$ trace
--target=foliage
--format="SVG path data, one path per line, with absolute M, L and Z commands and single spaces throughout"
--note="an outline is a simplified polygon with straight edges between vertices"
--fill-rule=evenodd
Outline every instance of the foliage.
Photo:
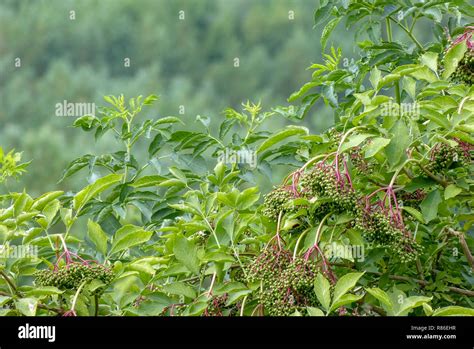
M 278 107 L 265 112 L 259 103 L 245 102 L 239 110 L 228 108 L 217 129 L 211 127 L 210 118 L 198 114 L 195 121 L 199 129 L 187 130 L 182 119 L 171 115 L 151 120 L 141 119 L 145 109 L 159 98 L 153 95 L 125 100 L 124 95 L 104 97 L 109 106 L 101 108 L 97 116 L 84 115 L 73 124 L 99 140 L 110 133 L 118 144 L 116 150 L 99 155 L 86 154 L 72 161 L 63 173 L 63 179 L 81 174 L 91 179 L 88 185 L 75 193 L 54 191 L 33 199 L 25 192 L 2 195 L 0 214 L 0 233 L 8 252 L 21 245 L 37 248 L 37 258 L 3 257 L 0 288 L 3 315 L 181 315 L 185 316 L 304 315 L 314 316 L 405 315 L 473 315 L 472 166 L 474 106 L 474 88 L 466 80 L 452 77 L 471 44 L 470 29 L 462 16 L 457 27 L 447 26 L 455 40 L 424 44 L 411 31 L 420 18 L 432 19 L 437 25 L 457 11 L 468 16 L 473 8 L 461 2 L 421 3 L 409 6 L 390 2 L 324 2 L 315 12 L 316 21 L 327 22 L 323 37 L 325 47 L 334 28 L 344 19 L 352 26 L 369 14 L 386 24 L 385 33 L 378 33 L 374 20 L 366 23 L 372 41 L 358 42 L 365 55 L 351 65 L 339 67 L 344 60 L 342 50 L 331 48 L 323 64 L 313 64 L 312 80 L 289 98 L 302 104 L 297 108 Z M 338 119 L 335 127 L 319 135 L 300 125 L 291 125 L 273 134 L 266 127 L 282 117 L 297 120 L 310 115 L 319 97 L 334 109 Z M 283 165 L 288 173 L 272 191 L 263 195 L 257 183 L 258 175 L 272 181 L 274 167 Z M 396 27 L 413 41 L 411 49 L 394 41 Z M 74 233 L 82 223 L 88 234 Z M 401 10 L 405 18 L 392 17 Z M 136 149 L 147 148 L 145 156 Z M 237 154 L 250 156 L 237 160 Z

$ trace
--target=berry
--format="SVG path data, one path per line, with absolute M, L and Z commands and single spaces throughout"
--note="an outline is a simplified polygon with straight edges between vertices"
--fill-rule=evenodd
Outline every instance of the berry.
M 412 239 L 406 235 L 404 229 L 396 226 L 385 213 L 378 210 L 375 211 L 365 210 L 356 218 L 356 228 L 364 232 L 365 239 L 375 247 L 379 247 L 386 248 L 404 263 L 416 260 L 422 247 Z
M 458 83 L 463 83 L 469 86 L 472 86 L 474 82 L 474 51 L 468 49 L 459 63 L 456 69 L 450 76 L 451 81 Z
M 248 265 L 248 280 L 252 282 L 259 282 L 261 286 L 258 298 L 266 313 L 271 316 L 287 316 L 292 314 L 296 311 L 304 312 L 306 306 L 316 306 L 317 302 L 314 292 L 314 281 L 317 270 L 317 266 L 315 262 L 300 257 L 292 258 L 291 253 L 285 250 L 278 250 L 278 247 L 273 246 L 265 250 Z
M 468 166 L 471 162 L 472 157 L 471 152 L 473 147 L 471 145 L 461 141 L 457 140 L 458 145 L 453 147 L 445 143 L 438 143 L 431 149 L 430 156 L 431 162 L 427 165 L 427 169 L 436 174 L 452 168 Z
M 76 263 L 70 263 L 55 270 L 44 269 L 36 271 L 34 275 L 35 277 L 35 283 L 39 286 L 53 286 L 63 290 L 77 290 L 84 281 L 91 281 L 96 279 L 107 285 L 113 280 L 114 274 L 112 270 L 100 264 L 93 264 L 95 265 Z M 102 287 L 95 290 L 94 294 L 100 295 L 104 291 L 105 287 Z
M 302 189 L 303 195 L 311 199 L 321 200 L 321 204 L 316 207 L 315 216 L 320 217 L 332 211 L 336 213 L 347 211 L 351 212 L 355 209 L 357 201 L 356 193 L 347 185 L 345 181 L 338 181 L 335 168 L 333 166 L 329 166 L 323 163 L 320 163 L 311 170 L 304 173 L 301 177 L 299 183 Z
M 296 196 L 291 192 L 291 189 L 284 187 L 280 187 L 275 189 L 269 193 L 265 195 L 264 200 L 264 207 L 262 213 L 269 218 L 277 221 L 280 213 L 284 214 L 298 211 L 296 207 L 292 201 Z

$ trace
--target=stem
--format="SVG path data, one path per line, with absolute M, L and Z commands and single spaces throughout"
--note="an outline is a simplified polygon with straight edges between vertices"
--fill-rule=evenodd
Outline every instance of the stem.
M 403 29 L 407 34 L 413 41 L 420 50 L 422 52 L 424 52 L 424 49 L 420 42 L 419 42 L 409 29 L 402 24 L 391 16 L 389 16 L 386 18 L 391 20 Z
M 463 233 L 449 228 L 448 231 L 450 235 L 458 237 L 460 243 L 463 250 L 463 252 L 473 272 L 474 270 L 474 258 L 471 252 L 470 251 L 466 241 Z
M 16 287 L 12 281 L 10 279 L 6 273 L 2 270 L 0 270 L 0 274 L 4 279 L 7 283 L 10 289 L 13 294 L 18 294 L 17 288 Z
M 309 227 L 308 229 L 307 229 L 301 233 L 296 242 L 293 255 L 293 260 L 297 259 L 296 258 L 298 248 L 301 241 L 303 237 L 310 229 Z
M 322 227 L 324 223 L 332 214 L 332 212 L 330 212 L 322 219 L 319 225 L 315 236 L 315 240 L 314 245 L 317 245 L 319 241 L 322 229 Z
M 240 311 L 240 315 L 241 317 L 244 316 L 244 310 L 246 301 L 248 297 L 248 295 L 246 295 L 243 299 Z
M 214 238 L 216 241 L 218 248 L 222 247 L 221 246 L 217 237 L 217 235 L 215 231 L 211 225 L 210 223 L 202 212 L 201 213 L 202 217 L 208 226 L 212 233 Z
M 389 18 L 390 17 L 387 17 L 385 18 L 386 22 L 386 26 L 388 42 L 390 42 L 391 43 L 393 41 L 391 25 Z M 395 85 L 395 91 L 396 103 L 400 105 L 401 101 L 401 97 L 399 81 L 397 81 L 397 83 Z
M 212 289 L 213 289 L 216 277 L 217 272 L 214 272 L 212 278 L 211 284 L 209 289 L 207 293 L 208 296 L 211 296 L 212 294 Z
M 94 295 L 95 307 L 94 316 L 96 317 L 98 316 L 99 308 L 99 298 L 97 294 Z
M 425 167 L 419 162 L 418 161 L 418 165 L 422 170 L 425 174 L 426 174 L 431 178 L 444 187 L 448 187 L 448 183 L 444 180 L 440 178 L 435 175 Z
M 88 281 L 86 280 L 84 281 L 83 281 L 76 292 L 74 297 L 73 300 L 70 311 L 74 312 L 74 309 L 79 295 L 82 289 L 86 284 Z

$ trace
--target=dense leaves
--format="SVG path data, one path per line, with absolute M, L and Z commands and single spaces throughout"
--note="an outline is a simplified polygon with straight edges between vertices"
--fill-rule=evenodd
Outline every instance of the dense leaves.
M 316 22 L 327 23 L 322 40 L 323 46 L 329 43 L 330 33 L 341 21 L 350 27 L 363 19 L 371 40 L 357 43 L 363 53 L 360 60 L 344 66 L 342 50 L 333 48 L 324 57 L 324 64 L 312 64 L 313 79 L 290 97 L 291 101 L 301 100 L 301 108 L 278 107 L 264 112 L 260 104 L 245 102 L 240 110 L 227 109 L 217 130 L 211 127 L 207 116 L 197 116 L 194 132 L 183 128 L 181 119 L 167 116 L 154 121 L 141 119 L 142 110 L 157 100 L 156 96 L 132 98 L 127 102 L 123 96 L 105 96 L 106 106 L 98 116 L 76 119 L 75 126 L 99 137 L 107 132 L 115 135 L 117 149 L 101 156 L 86 155 L 72 161 L 62 177 L 76 176 L 87 166 L 93 175 L 85 188 L 74 193 L 51 192 L 34 199 L 25 192 L 4 194 L 0 199 L 0 235 L 8 249 L 0 270 L 3 314 L 122 315 L 204 316 L 297 315 L 321 316 L 368 315 L 472 315 L 474 279 L 472 193 L 474 90 L 464 75 L 450 76 L 459 69 L 465 71 L 465 51 L 456 50 L 457 45 L 471 46 L 471 32 L 463 16 L 462 29 L 449 27 L 454 40 L 441 36 L 436 44 L 423 44 L 410 30 L 422 16 L 438 24 L 456 9 L 467 16 L 472 10 L 462 2 L 419 4 L 408 7 L 390 2 L 324 2 L 315 12 Z M 279 117 L 297 120 L 318 113 L 314 104 L 320 98 L 336 110 L 336 127 L 317 135 L 300 125 L 291 125 L 272 135 L 265 127 Z M 21 173 L 20 154 L 0 158 L 5 178 Z M 393 40 L 396 29 L 408 35 L 414 44 L 409 47 Z M 31 256 L 14 255 L 20 246 L 35 247 Z M 274 189 L 264 194 L 258 184 L 263 180 L 272 182 Z M 283 166 L 287 177 L 275 179 L 274 168 Z M 149 154 L 138 153 L 136 144 L 144 142 Z M 380 18 L 387 24 L 383 33 L 374 20 Z M 411 23 L 397 17 L 397 5 Z

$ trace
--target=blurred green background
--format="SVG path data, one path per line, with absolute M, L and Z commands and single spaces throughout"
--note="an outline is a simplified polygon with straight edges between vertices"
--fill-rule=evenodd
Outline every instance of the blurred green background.
M 155 107 L 146 111 L 146 117 L 155 118 L 171 115 L 180 116 L 189 127 L 200 127 L 194 121 L 197 114 L 209 116 L 215 124 L 223 118 L 222 111 L 228 107 L 239 108 L 241 101 L 261 101 L 265 111 L 287 103 L 288 96 L 311 78 L 306 68 L 321 57 L 319 40 L 321 28 L 313 28 L 313 15 L 318 1 L 302 0 L 132 0 L 32 1 L 0 0 L 0 146 L 7 150 L 23 151 L 23 159 L 33 161 L 19 183 L 10 182 L 10 190 L 27 189 L 32 195 L 58 188 L 72 189 L 85 184 L 86 179 L 77 177 L 56 185 L 65 166 L 77 156 L 88 153 L 100 153 L 114 146 L 114 139 L 106 138 L 94 145 L 93 136 L 70 127 L 75 118 L 55 116 L 55 104 L 64 102 L 86 102 L 104 105 L 102 95 L 123 93 L 127 98 L 139 95 L 158 94 L 161 98 Z M 333 122 L 332 111 L 323 105 L 314 109 L 303 123 L 315 133 L 326 128 Z M 345 56 L 352 54 L 352 34 L 346 41 L 347 32 L 342 24 L 329 42 L 343 48 Z M 21 67 L 15 67 L 15 58 L 21 58 Z M 126 58 L 130 58 L 130 67 L 123 66 Z M 239 58 L 239 67 L 234 66 L 234 58 Z M 184 106 L 185 114 L 179 115 L 180 106 Z

